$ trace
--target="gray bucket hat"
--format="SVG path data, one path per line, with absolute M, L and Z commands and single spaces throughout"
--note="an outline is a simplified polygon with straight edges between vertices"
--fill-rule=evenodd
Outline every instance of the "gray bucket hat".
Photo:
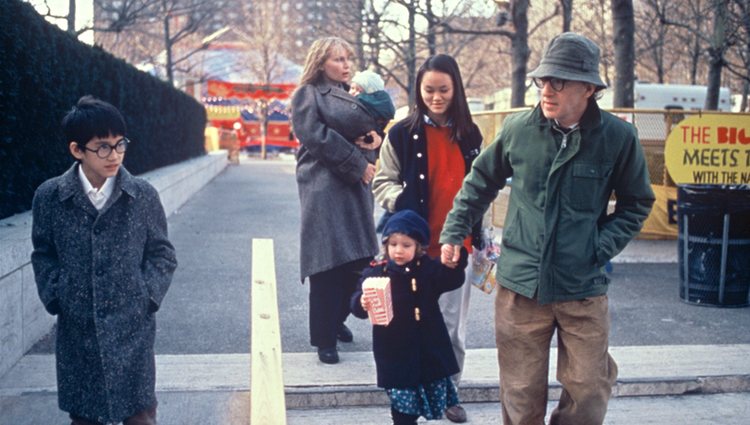
M 553 38 L 549 43 L 544 52 L 538 67 L 528 74 L 529 77 L 551 77 L 574 81 L 580 81 L 590 83 L 606 89 L 607 85 L 600 79 L 599 72 L 600 49 L 594 42 L 582 35 L 571 32 L 565 32 Z

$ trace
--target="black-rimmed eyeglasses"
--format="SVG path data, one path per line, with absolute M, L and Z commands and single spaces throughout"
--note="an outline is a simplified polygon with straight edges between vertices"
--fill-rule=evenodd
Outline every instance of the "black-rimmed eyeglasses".
M 543 89 L 545 84 L 549 83 L 552 89 L 557 92 L 561 92 L 564 88 L 566 83 L 568 80 L 561 79 L 557 78 L 547 77 L 539 78 L 535 77 L 531 79 L 539 89 Z
M 104 159 L 108 158 L 112 153 L 114 151 L 120 154 L 124 153 L 127 149 L 127 147 L 130 142 L 130 140 L 126 138 L 122 138 L 114 145 L 105 144 L 101 144 L 97 149 L 91 149 L 83 145 L 83 149 L 92 152 L 96 153 L 97 157 Z

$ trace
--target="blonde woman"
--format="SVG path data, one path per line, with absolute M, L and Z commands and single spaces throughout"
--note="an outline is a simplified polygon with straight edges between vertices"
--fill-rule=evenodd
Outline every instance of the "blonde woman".
M 376 131 L 377 124 L 360 102 L 350 94 L 348 84 L 353 72 L 352 62 L 353 50 L 347 42 L 337 37 L 327 37 L 315 41 L 309 50 L 300 83 L 292 99 L 292 126 L 301 146 L 297 156 L 296 175 L 301 207 L 300 269 L 302 282 L 309 277 L 310 285 L 309 323 L 311 344 L 317 348 L 318 356 L 323 363 L 334 364 L 339 361 L 337 341 L 352 342 L 353 336 L 344 323 L 349 313 L 349 300 L 355 289 L 361 272 L 378 252 L 373 215 L 373 201 L 370 184 L 375 174 L 376 150 L 383 141 Z M 370 143 L 364 142 L 367 134 L 374 140 Z

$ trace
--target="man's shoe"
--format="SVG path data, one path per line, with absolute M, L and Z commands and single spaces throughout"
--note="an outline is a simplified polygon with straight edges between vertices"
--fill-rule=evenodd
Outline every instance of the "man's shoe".
M 457 423 L 464 423 L 467 421 L 467 417 L 465 409 L 460 405 L 455 405 L 448 408 L 445 412 L 446 417 L 452 422 Z
M 335 364 L 339 362 L 339 358 L 336 346 L 332 347 L 324 348 L 318 348 L 317 353 L 318 351 L 318 356 L 320 361 L 327 364 Z
M 349 343 L 353 341 L 353 335 L 350 329 L 344 324 L 342 324 L 338 331 L 336 336 L 338 340 L 345 343 Z

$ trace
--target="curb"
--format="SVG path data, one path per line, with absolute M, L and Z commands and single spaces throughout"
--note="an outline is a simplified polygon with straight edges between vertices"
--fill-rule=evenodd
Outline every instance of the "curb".
M 611 395 L 617 398 L 631 397 L 669 396 L 750 392 L 750 375 L 729 375 L 725 376 L 635 379 L 618 380 Z M 363 406 L 385 406 L 391 404 L 384 390 L 373 385 L 371 386 L 341 386 L 319 387 L 286 387 L 286 406 L 290 409 L 302 409 Z M 499 389 L 498 385 L 468 383 L 459 387 L 459 394 L 462 403 L 476 403 L 499 402 Z M 548 400 L 559 400 L 562 389 L 561 383 L 555 382 L 549 385 Z
M 741 392 L 750 392 L 750 344 L 728 345 L 691 345 L 610 347 L 610 352 L 618 363 L 619 376 L 613 391 L 613 397 L 672 396 L 694 394 L 711 394 Z M 390 404 L 385 392 L 376 386 L 374 363 L 371 352 L 342 352 L 342 362 L 336 365 L 325 365 L 319 362 L 315 353 L 283 353 L 282 360 L 287 408 L 298 409 L 344 406 L 378 406 Z M 197 355 L 157 355 L 157 393 L 190 392 L 247 392 L 250 388 L 250 354 L 201 354 Z M 56 392 L 55 364 L 54 355 L 27 355 L 6 374 L 0 378 L 0 396 L 18 396 L 28 394 Z M 462 402 L 497 402 L 499 398 L 499 383 L 495 349 L 472 349 L 467 351 L 464 375 L 459 391 Z M 556 349 L 550 355 L 549 400 L 559 400 L 562 386 L 556 380 Z

